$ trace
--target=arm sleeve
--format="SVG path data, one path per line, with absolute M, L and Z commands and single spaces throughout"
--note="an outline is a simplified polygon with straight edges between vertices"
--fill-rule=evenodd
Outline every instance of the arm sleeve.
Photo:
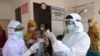
M 86 54 L 89 48 L 90 44 L 90 39 L 85 36 L 83 37 L 81 38 L 83 39 L 80 39 L 75 43 L 69 47 L 64 44 L 60 41 L 58 41 L 55 43 L 54 43 L 53 47 L 54 55 L 57 56 L 86 56 Z M 74 41 L 73 39 L 72 41 Z M 70 45 L 70 44 L 69 43 L 69 45 Z

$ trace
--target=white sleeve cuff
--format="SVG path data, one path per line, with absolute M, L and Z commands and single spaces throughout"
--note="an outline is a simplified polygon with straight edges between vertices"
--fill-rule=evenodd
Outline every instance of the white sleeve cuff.
M 69 49 L 66 45 L 62 43 L 63 42 L 58 40 L 53 44 L 53 48 L 54 52 L 64 52 L 69 51 Z

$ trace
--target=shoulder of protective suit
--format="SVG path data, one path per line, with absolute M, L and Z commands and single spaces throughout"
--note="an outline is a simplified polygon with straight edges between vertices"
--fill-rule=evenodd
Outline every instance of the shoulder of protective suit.
M 81 36 L 87 36 L 89 35 L 85 32 L 79 32 L 75 33 Z

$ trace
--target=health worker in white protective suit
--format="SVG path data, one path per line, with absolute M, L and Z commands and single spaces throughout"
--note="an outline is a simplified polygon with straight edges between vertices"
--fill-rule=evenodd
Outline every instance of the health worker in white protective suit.
M 3 56 L 23 56 L 23 55 L 27 50 L 27 49 L 24 42 L 23 37 L 23 30 L 22 32 L 23 28 L 22 25 L 20 22 L 13 20 L 9 23 L 8 28 L 8 39 L 3 48 Z
M 79 15 L 76 13 L 71 13 L 73 14 L 69 14 L 66 18 L 66 23 L 65 21 L 66 25 L 66 29 L 70 32 L 67 34 L 65 34 L 65 36 L 62 41 L 57 40 L 54 34 L 48 30 L 47 30 L 46 34 L 52 42 L 53 50 L 53 52 L 54 56 L 86 56 L 88 50 L 90 46 L 90 41 L 89 37 L 83 30 L 83 26 L 81 22 L 81 18 L 80 15 Z

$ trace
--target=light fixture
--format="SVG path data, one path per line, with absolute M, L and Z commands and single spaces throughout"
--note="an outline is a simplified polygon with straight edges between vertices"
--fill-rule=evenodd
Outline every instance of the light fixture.
M 85 12 L 85 13 L 89 10 L 86 8 L 84 9 L 77 13 L 79 13 L 80 14 L 84 12 Z
M 84 10 L 84 12 L 87 12 L 88 11 L 86 7 Z
M 77 5 L 77 1 L 79 0 L 76 0 L 75 3 L 76 6 L 71 7 L 70 6 L 68 10 L 71 8 L 73 8 L 75 13 L 80 13 L 78 14 L 85 12 L 85 13 L 89 11 L 88 10 L 87 8 L 91 6 L 94 6 L 94 2 L 87 3 L 82 5 Z M 77 8 L 83 8 L 81 11 L 77 12 Z M 100 13 L 99 10 L 98 13 Z M 73 11 L 72 10 L 72 12 L 73 12 Z

